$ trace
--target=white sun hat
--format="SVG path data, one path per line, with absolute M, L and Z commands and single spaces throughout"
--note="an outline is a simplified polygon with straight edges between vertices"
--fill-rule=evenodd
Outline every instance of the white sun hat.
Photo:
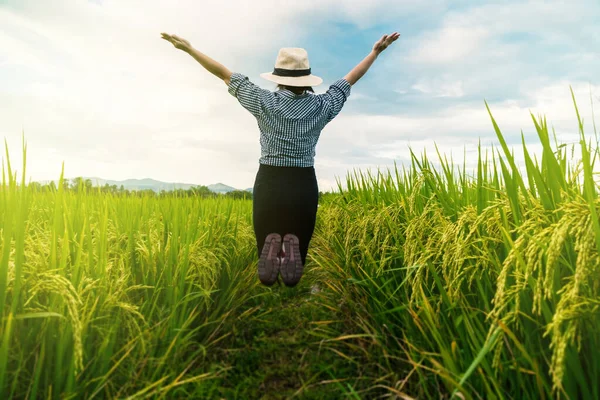
M 311 69 L 309 63 L 307 51 L 302 48 L 281 48 L 278 54 L 273 72 L 262 73 L 260 76 L 265 79 L 283 85 L 297 87 L 316 86 L 324 82 L 321 78 L 311 74 Z

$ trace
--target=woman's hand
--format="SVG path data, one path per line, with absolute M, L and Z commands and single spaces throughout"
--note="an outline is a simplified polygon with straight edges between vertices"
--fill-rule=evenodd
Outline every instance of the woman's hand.
M 379 55 L 382 52 L 390 45 L 400 37 L 400 33 L 395 32 L 390 35 L 385 35 L 379 40 L 375 44 L 370 54 L 368 55 L 343 78 L 351 85 L 354 85 L 368 70 L 372 65 Z
M 166 33 L 161 33 L 162 38 L 167 41 L 174 45 L 175 48 L 188 52 L 192 47 L 189 41 L 186 40 L 175 35 L 170 35 Z
M 203 66 L 208 71 L 222 80 L 227 84 L 229 84 L 232 72 L 225 67 L 224 66 L 191 46 L 190 42 L 175 35 L 170 35 L 166 33 L 161 33 L 162 38 L 174 45 L 175 48 L 185 51 Z
M 377 56 L 378 55 L 382 52 L 390 45 L 400 37 L 400 34 L 396 32 L 392 33 L 394 34 L 388 35 L 383 35 L 381 39 L 377 41 L 373 47 L 373 52 L 375 52 Z

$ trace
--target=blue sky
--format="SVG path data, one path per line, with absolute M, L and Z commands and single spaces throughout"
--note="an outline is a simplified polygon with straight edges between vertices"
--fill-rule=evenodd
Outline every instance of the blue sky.
M 56 179 L 64 160 L 67 177 L 96 176 L 108 179 L 146 178 L 202 184 L 222 182 L 241 188 L 252 186 L 260 153 L 257 127 L 253 117 L 228 94 L 225 85 L 188 57 L 160 39 L 161 30 L 187 37 L 195 47 L 265 88 L 275 89 L 258 75 L 272 69 L 279 47 L 304 47 L 308 51 L 313 73 L 325 79 L 316 92 L 324 92 L 330 83 L 342 77 L 368 53 L 381 34 L 398 31 L 403 36 L 379 58 L 367 75 L 352 88 L 352 93 L 341 114 L 323 130 L 315 161 L 320 186 L 324 191 L 335 185 L 335 177 L 355 168 L 382 168 L 409 160 L 409 147 L 432 154 L 434 143 L 459 160 L 465 152 L 471 166 L 479 139 L 486 149 L 497 143 L 483 102 L 487 100 L 510 144 L 518 145 L 522 128 L 534 152 L 537 146 L 529 112 L 546 114 L 562 142 L 574 142 L 577 128 L 568 86 L 572 86 L 591 132 L 590 97 L 600 103 L 600 2 L 596 0 L 552 1 L 426 1 L 392 0 L 355 1 L 311 0 L 289 3 L 268 0 L 230 1 L 231 7 L 222 7 L 214 2 L 151 0 L 0 0 L 0 135 L 6 138 L 17 163 L 22 128 L 29 146 L 28 176 L 34 180 Z

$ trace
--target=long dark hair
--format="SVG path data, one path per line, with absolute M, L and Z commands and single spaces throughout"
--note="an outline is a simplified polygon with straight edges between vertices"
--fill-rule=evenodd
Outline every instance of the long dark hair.
M 296 95 L 300 95 L 304 93 L 304 91 L 308 91 L 314 93 L 314 92 L 313 88 L 309 86 L 301 87 L 297 87 L 284 85 L 278 84 L 277 86 L 277 90 L 285 89 L 291 91 Z

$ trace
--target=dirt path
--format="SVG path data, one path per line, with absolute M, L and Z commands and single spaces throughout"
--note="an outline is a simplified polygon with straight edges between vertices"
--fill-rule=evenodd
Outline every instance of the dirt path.
M 222 378 L 213 382 L 211 398 L 244 399 L 280 399 L 295 398 L 308 399 L 341 398 L 346 390 L 343 384 L 335 381 L 342 376 L 352 376 L 354 368 L 352 364 L 329 349 L 325 341 L 340 322 L 337 313 L 323 305 L 323 293 L 319 290 L 309 269 L 298 287 L 289 289 L 282 285 L 271 288 L 259 288 L 256 298 L 249 308 L 253 310 L 252 317 L 240 319 L 233 327 L 232 339 L 226 349 L 221 349 L 219 356 L 221 367 L 231 368 L 222 374 Z

